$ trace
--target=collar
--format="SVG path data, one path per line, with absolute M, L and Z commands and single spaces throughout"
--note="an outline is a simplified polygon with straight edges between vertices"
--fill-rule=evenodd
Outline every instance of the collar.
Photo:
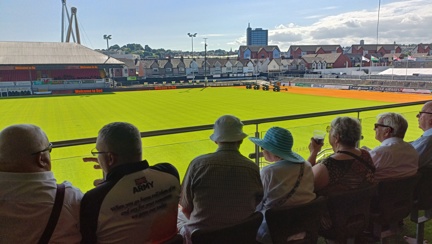
M 0 172 L 0 180 L 10 180 L 29 181 L 40 181 L 51 180 L 55 180 L 53 173 L 50 171 L 46 171 L 42 172 L 23 173 L 9 172 Z
M 129 174 L 149 168 L 149 163 L 145 160 L 143 160 L 143 161 L 131 163 L 122 164 L 116 167 L 115 167 L 108 173 L 106 177 L 106 181 L 112 181 L 112 180 L 116 181 L 120 179 L 124 176 Z
M 432 128 L 429 129 L 425 131 L 424 130 L 423 136 L 432 136 Z
M 387 145 L 396 143 L 403 142 L 403 139 L 402 139 L 398 137 L 392 137 L 388 138 L 382 141 L 381 145 Z

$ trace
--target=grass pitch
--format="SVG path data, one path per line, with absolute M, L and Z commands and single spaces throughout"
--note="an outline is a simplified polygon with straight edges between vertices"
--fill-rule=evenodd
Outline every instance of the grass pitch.
M 208 88 L 128 92 L 92 95 L 43 97 L 0 99 L 1 120 L 0 128 L 17 123 L 31 123 L 40 126 L 47 134 L 51 141 L 96 137 L 99 129 L 107 123 L 117 121 L 127 121 L 137 126 L 140 131 L 148 131 L 206 124 L 213 124 L 218 117 L 225 114 L 233 114 L 244 120 L 282 116 L 315 112 L 389 104 L 388 102 L 298 94 L 287 92 L 277 92 L 247 89 L 235 87 L 213 88 Z M 215 151 L 216 145 L 207 138 L 212 131 L 205 131 L 166 136 L 143 138 L 144 156 L 151 165 L 160 162 L 170 162 L 176 166 L 182 178 L 189 163 L 195 156 Z M 100 177 L 100 171 L 93 170 L 91 164 L 82 163 L 81 157 L 89 157 L 94 144 L 64 148 L 57 148 L 52 151 L 53 170 L 58 180 L 69 180 L 84 191 L 92 188 L 93 179 Z M 308 143 L 314 129 L 324 130 L 334 116 L 266 124 L 259 125 L 259 131 L 264 132 L 272 126 L 280 126 L 290 129 L 293 134 L 295 142 L 293 150 L 307 158 L 308 152 Z M 377 145 L 372 128 L 376 114 L 383 111 L 361 113 L 365 139 L 361 143 L 373 147 Z M 394 110 L 405 114 L 411 125 L 406 140 L 415 140 L 421 133 L 417 127 L 415 114 L 421 106 Z M 249 140 L 245 140 L 241 148 L 242 153 L 246 155 L 254 151 L 254 146 Z M 255 131 L 255 126 L 245 126 L 245 132 L 253 136 Z M 380 93 L 365 92 L 365 96 L 375 96 Z M 358 114 L 347 114 L 356 118 Z

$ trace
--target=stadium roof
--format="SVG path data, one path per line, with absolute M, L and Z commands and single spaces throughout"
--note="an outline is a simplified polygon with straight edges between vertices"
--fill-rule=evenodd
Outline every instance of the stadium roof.
M 387 75 L 410 76 L 415 75 L 413 74 L 430 76 L 432 75 L 432 68 L 406 68 L 408 69 L 402 68 L 389 68 L 377 74 L 380 75 Z
M 46 42 L 0 42 L 0 65 L 51 65 L 55 64 L 94 65 L 123 65 L 123 62 L 120 61 L 76 43 Z

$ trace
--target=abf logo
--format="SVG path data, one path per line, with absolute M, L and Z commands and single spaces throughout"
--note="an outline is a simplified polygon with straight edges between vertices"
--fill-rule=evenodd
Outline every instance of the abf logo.
M 135 179 L 135 185 L 137 185 L 137 186 L 142 184 L 147 183 L 147 181 L 146 177 L 141 177 L 143 178 Z
M 145 177 L 141 177 L 143 178 L 135 179 L 135 187 L 133 187 L 133 194 L 152 188 L 153 188 L 153 181 L 149 182 Z

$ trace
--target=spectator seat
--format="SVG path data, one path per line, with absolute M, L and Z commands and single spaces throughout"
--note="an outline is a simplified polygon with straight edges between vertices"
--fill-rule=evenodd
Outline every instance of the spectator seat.
M 419 182 L 418 182 L 414 192 L 414 202 L 412 210 L 410 216 L 412 222 L 416 223 L 417 227 L 416 232 L 416 238 L 418 243 L 423 243 L 424 237 L 424 223 L 432 218 L 432 168 L 423 168 L 419 169 L 420 177 Z M 420 217 L 420 211 L 424 211 L 424 215 Z
M 292 243 L 316 243 L 318 238 L 318 232 L 322 215 L 326 208 L 326 197 L 319 197 L 309 203 L 293 206 L 268 209 L 265 214 L 266 221 L 269 229 L 273 244 Z M 302 232 L 306 233 L 305 237 L 300 240 L 292 240 L 288 241 L 289 237 Z
M 191 237 L 192 243 L 197 244 L 232 244 L 245 243 L 249 244 L 258 243 L 256 240 L 257 231 L 261 224 L 263 219 L 263 216 L 261 212 L 256 212 L 250 216 L 250 217 L 239 223 L 231 226 L 220 228 L 210 229 L 212 228 L 201 229 L 197 229 L 192 232 Z
M 363 234 L 363 231 L 366 230 L 369 224 L 371 199 L 376 195 L 377 185 L 374 185 L 364 188 L 347 191 L 340 193 L 329 195 L 327 201 L 327 206 L 328 212 L 331 222 L 331 228 L 325 230 L 321 228 L 318 234 L 329 240 L 337 241 L 337 243 L 350 243 L 354 244 L 356 239 Z
M 420 176 L 419 172 L 417 174 L 407 177 L 384 180 L 380 182 L 379 181 L 377 195 L 372 199 L 371 206 L 371 224 L 374 238 L 381 241 L 382 239 L 396 234 L 399 230 L 399 224 L 404 221 L 402 220 L 409 215 L 413 206 L 413 199 L 414 191 Z

